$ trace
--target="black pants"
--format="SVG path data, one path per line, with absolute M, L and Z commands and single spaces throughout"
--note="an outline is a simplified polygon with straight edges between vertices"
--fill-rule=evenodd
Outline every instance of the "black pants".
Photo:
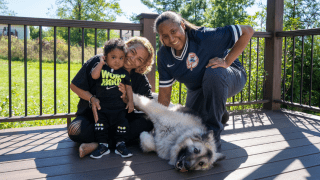
M 78 116 L 70 123 L 68 132 L 69 138 L 75 142 L 82 143 L 86 143 L 97 142 L 97 140 L 94 135 L 95 124 L 93 118 L 93 116 Z M 139 114 L 131 113 L 126 115 L 130 128 L 128 132 L 127 131 L 126 143 L 131 143 L 136 140 L 139 139 L 140 133 L 144 131 L 150 131 L 153 129 L 153 125 L 151 121 L 146 119 L 144 114 Z M 111 131 L 107 133 L 109 133 L 109 138 L 114 136 L 113 132 Z M 108 144 L 112 146 L 114 146 L 114 145 L 113 141 L 112 143 L 110 138 Z M 71 128 L 78 129 L 75 131 L 70 131 Z
M 95 130 L 94 128 L 95 136 L 96 138 L 99 143 L 108 143 L 109 132 L 113 132 L 114 136 L 109 138 L 111 138 L 115 140 L 115 142 L 120 142 L 125 141 L 127 132 L 129 128 L 128 120 L 125 117 L 126 113 L 126 109 L 116 112 L 109 113 L 98 111 L 98 115 L 99 119 L 97 123 L 95 123 Z

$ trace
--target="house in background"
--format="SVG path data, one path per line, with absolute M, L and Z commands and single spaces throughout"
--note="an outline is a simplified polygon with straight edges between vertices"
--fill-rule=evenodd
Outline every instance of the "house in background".
M 24 26 L 22 25 L 11 25 L 11 35 L 18 37 L 18 39 L 24 39 Z M 0 24 L 0 36 L 7 36 L 8 34 L 8 26 L 6 25 Z M 31 38 L 30 37 L 30 30 L 28 25 L 27 30 L 27 39 Z
M 126 41 L 130 39 L 131 37 L 136 36 L 140 36 L 140 31 L 134 31 L 133 36 L 132 35 L 132 31 L 130 30 L 122 30 L 122 40 Z M 120 30 L 114 30 L 114 32 L 118 34 L 120 37 Z

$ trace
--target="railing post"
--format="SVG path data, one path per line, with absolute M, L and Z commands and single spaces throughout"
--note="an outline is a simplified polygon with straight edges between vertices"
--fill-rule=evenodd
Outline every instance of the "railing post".
M 141 36 L 143 36 L 147 38 L 150 42 L 154 48 L 156 50 L 156 35 L 153 31 L 153 25 L 155 20 L 158 16 L 158 14 L 152 13 L 141 13 L 141 14 L 137 16 L 140 18 L 140 24 L 143 24 L 143 31 L 141 32 Z M 152 86 L 152 92 L 155 92 L 155 67 L 156 65 L 154 64 L 151 71 L 147 75 L 149 81 Z M 154 57 L 156 57 L 156 54 L 155 55 Z M 156 52 L 155 50 L 155 54 Z M 155 58 L 154 59 L 155 62 Z
M 277 31 L 283 31 L 283 22 L 284 4 L 284 0 L 267 0 L 267 11 L 266 32 L 272 32 L 273 36 L 270 38 L 266 38 L 265 45 L 265 69 L 267 73 L 267 78 L 266 76 L 264 99 L 270 100 L 270 102 L 264 104 L 263 108 L 271 110 L 280 110 L 280 104 L 272 101 L 281 99 L 281 72 L 282 50 L 282 38 L 278 38 L 275 36 Z

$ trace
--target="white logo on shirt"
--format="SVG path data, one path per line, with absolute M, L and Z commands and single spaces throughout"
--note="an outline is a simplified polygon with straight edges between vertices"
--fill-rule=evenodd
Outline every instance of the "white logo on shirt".
M 106 87 L 107 90 L 109 90 L 116 87 L 117 86 L 112 86 L 114 87 Z
M 199 59 L 195 53 L 191 52 L 191 54 L 190 52 L 186 61 L 187 65 L 187 68 L 191 70 L 192 71 L 196 66 L 197 68 L 198 62 L 199 64 Z
M 175 65 L 175 64 L 170 65 L 168 64 L 167 63 L 167 67 L 171 67 Z

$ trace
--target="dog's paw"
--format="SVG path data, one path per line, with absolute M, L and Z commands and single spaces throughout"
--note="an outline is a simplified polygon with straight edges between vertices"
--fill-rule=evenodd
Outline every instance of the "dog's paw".
M 142 147 L 143 152 L 147 152 L 156 151 L 155 142 L 154 143 L 154 138 L 150 133 L 146 132 L 142 132 L 140 135 L 141 149 Z

